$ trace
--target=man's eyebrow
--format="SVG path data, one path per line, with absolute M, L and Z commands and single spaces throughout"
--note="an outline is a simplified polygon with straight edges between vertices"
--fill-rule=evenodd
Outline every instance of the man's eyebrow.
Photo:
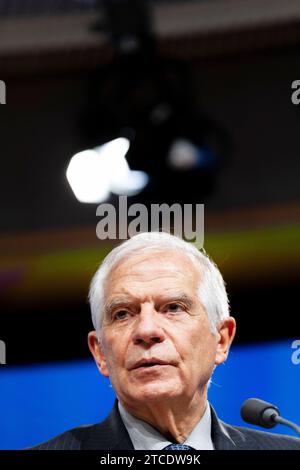
M 117 297 L 115 298 L 110 300 L 105 303 L 105 311 L 106 313 L 110 313 L 112 311 L 116 308 L 120 306 L 124 306 L 128 305 L 133 301 L 126 297 Z
M 155 302 L 155 306 L 157 307 L 157 304 L 172 302 L 177 302 L 175 301 L 181 302 L 185 304 L 187 308 L 193 308 L 194 302 L 192 298 L 186 294 L 181 292 L 175 292 L 167 295 L 163 295 L 158 297 Z M 112 311 L 121 306 L 124 307 L 131 305 L 133 303 L 142 301 L 136 298 L 124 296 L 120 296 L 107 301 L 105 305 L 105 313 L 109 315 Z
M 184 293 L 174 293 L 162 297 L 162 301 L 165 303 L 179 301 L 183 303 L 189 308 L 191 308 L 194 304 L 194 302 L 192 298 L 186 294 Z

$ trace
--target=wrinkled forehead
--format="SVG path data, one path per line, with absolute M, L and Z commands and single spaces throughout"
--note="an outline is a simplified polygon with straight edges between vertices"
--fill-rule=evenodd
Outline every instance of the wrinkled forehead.
M 179 286 L 186 289 L 191 293 L 197 290 L 201 277 L 200 264 L 199 266 L 186 254 L 180 250 L 173 249 L 171 250 L 147 250 L 135 253 L 127 257 L 121 258 L 114 266 L 107 277 L 105 289 L 106 298 L 117 292 L 136 287 L 147 290 L 151 286 L 156 290 L 166 289 L 171 290 L 173 286 L 177 290 Z

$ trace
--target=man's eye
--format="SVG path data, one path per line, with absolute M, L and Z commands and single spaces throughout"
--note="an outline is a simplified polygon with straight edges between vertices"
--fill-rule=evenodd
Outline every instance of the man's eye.
M 125 310 L 121 310 L 121 311 L 116 312 L 113 316 L 114 319 L 119 320 L 124 320 L 129 314 L 129 312 Z
M 184 307 L 180 304 L 176 303 L 170 303 L 172 304 L 168 304 L 165 308 L 166 311 L 173 313 L 178 313 L 184 311 Z

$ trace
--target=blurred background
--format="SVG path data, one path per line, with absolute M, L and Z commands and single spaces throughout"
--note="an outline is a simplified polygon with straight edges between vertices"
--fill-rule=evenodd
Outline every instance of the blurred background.
M 294 0 L 216 0 L 188 1 L 146 0 L 142 1 L 109 0 L 0 0 L 0 79 L 6 83 L 6 104 L 0 107 L 0 190 L 1 194 L 0 241 L 0 339 L 6 344 L 6 365 L 0 365 L 0 449 L 19 449 L 36 444 L 74 426 L 101 421 L 108 413 L 115 397 L 108 381 L 99 375 L 88 351 L 86 337 L 92 327 L 87 299 L 89 282 L 100 262 L 116 243 L 110 240 L 101 241 L 96 236 L 96 208 L 101 201 L 117 205 L 119 195 L 129 195 L 128 203 L 205 203 L 205 249 L 218 265 L 227 283 L 232 313 L 238 321 L 237 337 L 229 360 L 215 372 L 208 396 L 220 417 L 231 424 L 242 425 L 239 410 L 244 399 L 254 396 L 276 403 L 286 418 L 300 422 L 298 398 L 300 367 L 292 362 L 292 342 L 300 338 L 298 301 L 300 212 L 299 151 L 300 108 L 291 103 L 291 83 L 300 77 L 300 3 Z M 100 156 L 101 169 L 92 163 Z M 293 434 L 279 426 L 275 431 Z

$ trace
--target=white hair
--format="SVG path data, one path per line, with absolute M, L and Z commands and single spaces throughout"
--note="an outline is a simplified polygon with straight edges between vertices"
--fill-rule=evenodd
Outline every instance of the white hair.
M 127 240 L 112 250 L 105 258 L 96 272 L 92 279 L 88 296 L 91 310 L 93 325 L 99 336 L 103 320 L 103 313 L 105 309 L 105 286 L 108 276 L 119 261 L 126 257 L 140 253 L 168 252 L 174 250 L 179 250 L 188 256 L 202 276 L 198 290 L 198 298 L 205 310 L 209 320 L 212 332 L 216 333 L 216 328 L 218 323 L 226 319 L 229 315 L 229 303 L 224 281 L 220 272 L 215 264 L 204 251 L 200 251 L 192 244 L 187 242 L 176 236 L 163 232 L 143 232 Z

